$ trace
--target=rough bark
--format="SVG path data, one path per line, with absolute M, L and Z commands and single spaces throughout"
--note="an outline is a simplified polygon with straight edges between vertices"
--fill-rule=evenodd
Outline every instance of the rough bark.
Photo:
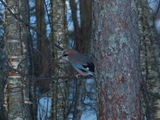
M 159 45 L 155 38 L 156 38 L 156 36 L 154 28 L 153 17 L 151 14 L 149 5 L 147 0 L 142 0 L 144 1 L 139 1 L 139 30 L 141 35 L 140 40 L 141 38 L 141 51 L 140 53 L 141 69 L 143 80 L 143 100 L 145 104 L 142 106 L 144 107 L 143 111 L 147 119 L 151 120 L 160 119 L 160 110 L 159 112 L 160 101 L 158 97 L 154 96 L 153 95 L 155 93 L 159 93 L 160 91 L 159 87 L 160 85 L 159 79 L 160 77 L 159 72 L 160 74 L 160 63 L 159 59 L 160 51 Z M 154 93 L 153 94 L 149 94 L 152 93 Z
M 5 85 L 4 94 L 5 92 L 4 102 L 6 119 L 9 120 L 29 120 L 31 119 L 29 107 L 30 107 L 29 97 L 28 90 L 26 85 L 28 85 L 28 81 L 26 81 L 26 76 L 27 70 L 25 56 L 26 58 L 25 52 L 26 54 L 26 41 L 27 37 L 26 36 L 28 32 L 26 26 L 18 20 L 25 21 L 24 23 L 28 23 L 28 17 L 27 0 L 17 0 L 19 1 L 11 0 L 7 0 L 7 5 L 5 17 L 6 28 L 5 31 L 5 41 L 8 67 L 8 71 L 7 84 Z
M 142 120 L 141 113 L 140 102 L 141 98 L 140 87 L 140 67 L 139 53 L 140 41 L 138 31 L 138 16 L 137 1 L 129 0 L 112 1 L 98 0 L 93 1 L 93 26 L 95 31 L 94 34 L 95 34 L 93 43 L 95 51 L 96 81 L 98 94 L 98 119 L 101 120 Z

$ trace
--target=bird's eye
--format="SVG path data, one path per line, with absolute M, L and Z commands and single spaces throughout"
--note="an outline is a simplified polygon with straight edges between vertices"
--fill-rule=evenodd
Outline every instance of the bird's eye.
M 68 56 L 68 54 L 64 54 L 63 56 Z

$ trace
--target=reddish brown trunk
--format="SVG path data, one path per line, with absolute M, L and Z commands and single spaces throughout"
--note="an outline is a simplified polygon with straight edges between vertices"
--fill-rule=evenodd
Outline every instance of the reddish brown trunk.
M 95 54 L 96 77 L 98 92 L 98 107 L 99 112 L 98 117 L 99 120 L 141 120 L 141 115 L 140 102 L 141 98 L 140 89 L 140 83 L 139 52 L 140 40 L 138 34 L 138 12 L 136 4 L 136 1 L 128 0 L 115 1 L 95 0 L 93 8 L 93 14 L 95 34 L 94 40 Z

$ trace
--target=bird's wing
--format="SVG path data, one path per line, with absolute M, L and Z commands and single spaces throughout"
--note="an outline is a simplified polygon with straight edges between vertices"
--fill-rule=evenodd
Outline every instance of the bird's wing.
M 87 65 L 81 65 L 89 71 L 94 72 L 94 64 L 91 62 L 87 62 Z
M 72 63 L 72 65 L 85 72 L 89 71 L 89 68 L 87 67 L 82 66 L 84 65 L 80 65 L 78 64 Z
M 70 63 L 74 66 L 81 70 L 85 71 L 89 71 L 94 72 L 94 65 L 87 56 L 84 55 L 79 53 L 79 54 L 72 55 L 69 59 Z
M 90 61 L 88 57 L 84 55 L 79 53 L 80 54 L 75 54 L 69 57 L 69 61 L 76 64 L 83 65 L 87 65 L 87 62 L 91 62 Z

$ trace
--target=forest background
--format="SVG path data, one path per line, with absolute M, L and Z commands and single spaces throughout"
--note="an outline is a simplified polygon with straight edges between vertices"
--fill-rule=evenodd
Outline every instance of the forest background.
M 111 0 L 22 0 L 0 0 L 0 120 L 97 120 L 136 120 L 156 120 L 160 119 L 160 69 L 160 31 L 159 24 L 160 14 L 159 10 L 160 6 L 160 1 L 156 0 Z M 90 57 L 95 65 L 95 77 L 75 77 L 76 72 L 69 63 L 59 60 L 62 50 L 68 48 L 72 48 Z

